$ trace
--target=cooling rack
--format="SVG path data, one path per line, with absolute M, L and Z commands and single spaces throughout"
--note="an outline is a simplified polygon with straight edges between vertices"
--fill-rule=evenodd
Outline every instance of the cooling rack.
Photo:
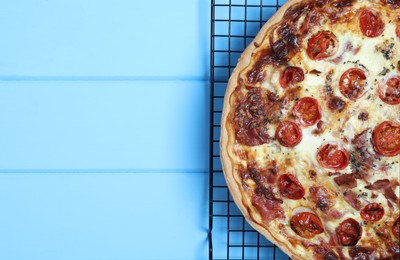
M 224 95 L 229 77 L 236 65 L 238 59 L 245 48 L 254 38 L 263 24 L 268 20 L 285 1 L 272 0 L 212 0 L 211 7 L 211 56 L 210 73 L 211 79 L 210 90 L 210 159 L 209 224 L 209 259 L 274 259 L 285 260 L 290 259 L 283 252 L 253 229 L 245 220 L 230 195 L 223 176 L 219 150 L 220 121 L 222 112 Z

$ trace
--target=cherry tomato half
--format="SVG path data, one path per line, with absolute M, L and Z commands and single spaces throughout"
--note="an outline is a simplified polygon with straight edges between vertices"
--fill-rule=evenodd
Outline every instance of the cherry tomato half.
M 361 211 L 360 214 L 362 218 L 363 219 L 367 221 L 376 222 L 380 220 L 383 217 L 384 213 L 384 208 L 380 205 L 377 203 L 370 203 L 364 207 Z
M 298 122 L 302 125 L 307 127 L 315 124 L 320 120 L 322 116 L 320 107 L 317 100 L 311 97 L 303 97 L 296 102 L 293 109 L 293 113 Z
M 308 212 L 302 212 L 293 216 L 290 220 L 290 226 L 293 231 L 298 235 L 305 238 L 311 238 L 318 234 L 324 232 L 324 229 L 321 221 L 318 216 L 312 213 Z
M 379 154 L 385 156 L 395 156 L 400 154 L 400 124 L 388 121 L 385 121 L 375 127 L 372 136 L 372 141 L 375 151 Z
M 317 160 L 321 166 L 322 166 L 326 168 L 336 170 L 341 170 L 345 168 L 346 168 L 349 163 L 349 155 L 348 151 L 343 148 L 338 144 L 334 143 L 327 143 L 327 144 L 320 146 L 317 151 Z
M 287 147 L 293 147 L 297 145 L 301 142 L 302 138 L 302 134 L 301 130 L 297 124 L 291 121 L 286 120 L 280 122 L 276 130 L 275 135 L 276 138 L 281 145 Z
M 298 67 L 291 66 L 286 68 L 285 69 L 281 74 L 280 77 L 280 84 L 282 88 L 286 88 L 290 86 L 300 82 L 304 80 L 304 74 L 303 69 Z
M 366 86 L 367 82 L 366 81 L 366 76 L 363 70 L 356 68 L 352 68 L 347 70 L 342 74 L 342 75 L 339 81 L 339 88 L 342 95 L 351 100 L 355 100 L 359 98 L 364 94 L 364 90 Z
M 391 105 L 395 105 L 400 104 L 400 78 L 398 75 L 397 77 L 393 77 L 388 79 L 384 84 L 379 87 L 379 91 L 378 93 L 381 100 L 386 103 Z
M 320 60 L 333 56 L 338 50 L 338 41 L 335 35 L 330 32 L 326 31 L 321 31 L 314 35 L 308 40 L 307 53 L 310 58 L 314 60 Z
M 305 192 L 303 187 L 298 180 L 295 175 L 291 174 L 284 174 L 279 177 L 278 183 L 279 190 L 282 196 L 290 199 L 297 200 L 302 199 L 305 193 Z
M 361 237 L 362 233 L 362 228 L 359 223 L 355 220 L 351 218 L 349 218 L 340 223 L 340 224 L 336 230 L 336 234 L 339 241 L 341 245 L 346 246 L 355 246 Z
M 364 9 L 361 13 L 359 19 L 359 26 L 361 31 L 365 36 L 373 38 L 378 36 L 382 34 L 384 30 L 385 26 L 385 24 L 381 18 L 381 16 L 379 12 L 374 10 L 375 11 L 368 9 Z

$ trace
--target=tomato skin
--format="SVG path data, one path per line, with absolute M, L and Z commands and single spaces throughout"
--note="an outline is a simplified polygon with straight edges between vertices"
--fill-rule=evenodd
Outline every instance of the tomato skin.
M 314 35 L 308 40 L 307 53 L 310 58 L 314 60 L 322 60 L 331 56 L 335 55 L 338 50 L 338 41 L 335 35 L 328 31 L 321 31 Z
M 377 203 L 371 203 L 367 205 L 361 210 L 360 214 L 362 218 L 363 219 L 367 221 L 373 222 L 377 222 L 378 221 L 383 217 L 384 213 L 384 208 L 380 205 Z
M 276 138 L 281 145 L 287 147 L 293 147 L 297 145 L 301 142 L 302 138 L 302 134 L 301 130 L 297 124 L 291 121 L 285 120 L 280 122 L 276 130 L 275 135 Z
M 380 36 L 383 32 L 385 28 L 385 23 L 382 21 L 380 13 L 376 11 L 373 11 L 369 9 L 364 9 L 361 13 L 359 19 L 359 26 L 362 33 L 366 36 L 372 38 Z
M 304 97 L 300 99 L 299 99 L 294 106 L 293 111 L 293 113 L 298 122 L 303 126 L 307 127 L 316 124 L 322 117 L 321 109 L 319 105 L 317 100 L 311 97 Z
M 366 76 L 363 70 L 356 68 L 353 68 L 346 70 L 342 75 L 339 81 L 339 88 L 342 95 L 349 99 L 354 101 L 355 100 L 359 98 L 364 94 L 364 90 L 366 85 Z
M 281 194 L 284 197 L 295 200 L 298 200 L 304 197 L 305 193 L 304 189 L 294 174 L 284 174 L 280 176 L 278 181 L 279 183 L 278 187 Z
M 317 160 L 321 166 L 322 166 L 329 169 L 336 170 L 342 170 L 346 168 L 349 163 L 349 152 L 336 143 L 327 143 L 325 144 L 320 146 L 317 151 Z
M 336 233 L 339 243 L 344 246 L 355 246 L 361 237 L 362 233 L 362 228 L 358 222 L 352 218 L 348 218 L 339 224 L 338 228 L 336 229 Z
M 387 157 L 397 156 L 400 152 L 400 124 L 389 121 L 385 121 L 380 124 L 376 126 L 372 134 L 372 143 L 374 148 L 377 153 L 383 156 L 389 156 Z
M 379 92 L 378 90 L 379 97 L 382 101 L 390 105 L 395 105 L 400 104 L 400 78 L 398 75 L 397 77 L 393 77 L 388 79 L 384 84 L 379 87 Z
M 311 238 L 318 234 L 324 232 L 324 229 L 321 221 L 318 216 L 313 213 L 309 212 L 302 212 L 293 216 L 290 220 L 290 226 L 293 231 L 298 235 L 304 238 Z
M 290 86 L 303 81 L 304 79 L 304 74 L 303 69 L 299 67 L 290 66 L 286 68 L 285 69 L 281 74 L 280 77 L 280 84 L 282 88 L 286 88 Z

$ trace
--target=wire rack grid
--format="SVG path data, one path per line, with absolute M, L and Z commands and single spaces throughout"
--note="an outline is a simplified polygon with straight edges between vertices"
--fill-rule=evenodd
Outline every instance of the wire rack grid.
M 211 78 L 210 105 L 210 187 L 209 196 L 210 200 L 209 209 L 209 259 L 274 259 L 285 260 L 290 259 L 283 252 L 253 229 L 245 220 L 231 197 L 223 176 L 219 150 L 220 121 L 222 112 L 224 95 L 229 77 L 236 65 L 238 59 L 243 51 L 256 35 L 262 26 L 286 0 L 212 0 L 211 7 L 211 55 L 210 74 Z

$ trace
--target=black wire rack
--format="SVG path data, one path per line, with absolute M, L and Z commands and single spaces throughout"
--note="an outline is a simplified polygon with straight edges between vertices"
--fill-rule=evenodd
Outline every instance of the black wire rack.
M 287 0 L 212 0 L 211 7 L 211 59 L 210 74 L 211 78 L 210 107 L 210 155 L 209 228 L 209 258 L 214 260 L 223 259 L 274 259 L 285 260 L 290 259 L 282 251 L 258 233 L 248 224 L 235 204 L 226 185 L 221 166 L 219 148 L 220 124 L 224 95 L 229 77 L 236 65 L 238 59 L 243 51 L 256 35 L 261 27 L 276 11 Z

